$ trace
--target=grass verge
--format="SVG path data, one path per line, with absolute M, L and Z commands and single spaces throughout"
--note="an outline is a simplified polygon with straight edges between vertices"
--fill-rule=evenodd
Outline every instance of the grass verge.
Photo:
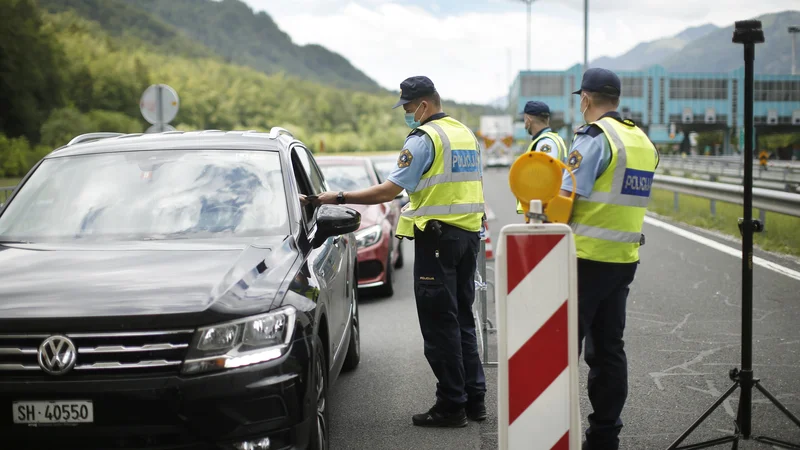
M 679 211 L 674 211 L 674 194 L 668 190 L 654 189 L 648 209 L 660 215 L 670 217 L 678 221 L 706 229 L 718 231 L 740 239 L 741 235 L 738 229 L 738 219 L 742 217 L 743 210 L 741 206 L 734 204 L 716 201 L 716 216 L 710 216 L 710 200 L 683 194 L 679 195 Z M 754 244 L 765 250 L 800 256 L 800 218 L 785 215 L 771 212 L 766 212 L 765 232 L 754 234 Z M 753 209 L 753 218 L 759 218 L 759 209 Z

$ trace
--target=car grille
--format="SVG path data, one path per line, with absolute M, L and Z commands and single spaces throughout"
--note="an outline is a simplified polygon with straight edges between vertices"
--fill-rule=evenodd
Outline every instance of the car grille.
M 117 333 L 68 333 L 63 335 L 70 338 L 77 350 L 76 363 L 72 370 L 63 376 L 76 377 L 85 375 L 150 374 L 177 373 L 183 361 L 193 334 L 193 330 L 173 331 L 123 332 Z M 0 335 L 0 372 L 4 375 L 20 375 L 45 374 L 38 362 L 39 347 L 50 335 L 43 334 L 17 335 Z

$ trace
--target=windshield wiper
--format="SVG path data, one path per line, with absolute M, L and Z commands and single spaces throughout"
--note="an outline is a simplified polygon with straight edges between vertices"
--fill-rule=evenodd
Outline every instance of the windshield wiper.
M 11 240 L 6 240 L 0 239 L 0 244 L 29 244 L 33 243 L 31 241 Z
M 169 240 L 182 239 L 190 239 L 185 232 L 174 232 L 176 233 L 158 234 L 143 237 L 141 240 L 146 241 Z

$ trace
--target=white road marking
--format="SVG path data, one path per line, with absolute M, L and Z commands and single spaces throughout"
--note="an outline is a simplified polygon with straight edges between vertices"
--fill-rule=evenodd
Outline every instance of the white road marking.
M 645 223 L 658 227 L 675 234 L 740 259 L 742 258 L 741 250 L 730 247 L 726 245 L 664 222 L 649 216 L 645 216 Z M 756 256 L 753 256 L 753 263 L 757 265 L 794 279 L 800 281 L 800 273 L 788 268 Z

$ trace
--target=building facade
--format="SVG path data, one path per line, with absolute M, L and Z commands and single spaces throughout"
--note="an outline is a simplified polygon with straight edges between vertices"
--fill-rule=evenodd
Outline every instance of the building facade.
M 617 71 L 622 83 L 622 94 L 619 110 L 624 117 L 630 118 L 646 131 L 655 144 L 681 144 L 688 140 L 690 132 L 723 131 L 724 142 L 720 143 L 724 154 L 730 154 L 743 145 L 742 130 L 744 119 L 743 103 L 744 93 L 744 67 L 725 73 L 679 73 L 666 71 L 663 67 L 656 65 L 642 71 Z M 581 65 L 576 65 L 565 71 L 524 71 L 519 73 L 510 89 L 509 96 L 510 113 L 518 117 L 527 101 L 536 100 L 547 102 L 551 110 L 551 125 L 569 142 L 574 130 L 584 123 L 579 110 L 579 96 L 570 94 L 579 88 L 583 71 Z M 800 75 L 756 75 L 754 81 L 754 121 L 756 133 L 789 132 L 800 132 Z M 526 139 L 526 134 L 521 121 L 515 124 L 515 139 Z

